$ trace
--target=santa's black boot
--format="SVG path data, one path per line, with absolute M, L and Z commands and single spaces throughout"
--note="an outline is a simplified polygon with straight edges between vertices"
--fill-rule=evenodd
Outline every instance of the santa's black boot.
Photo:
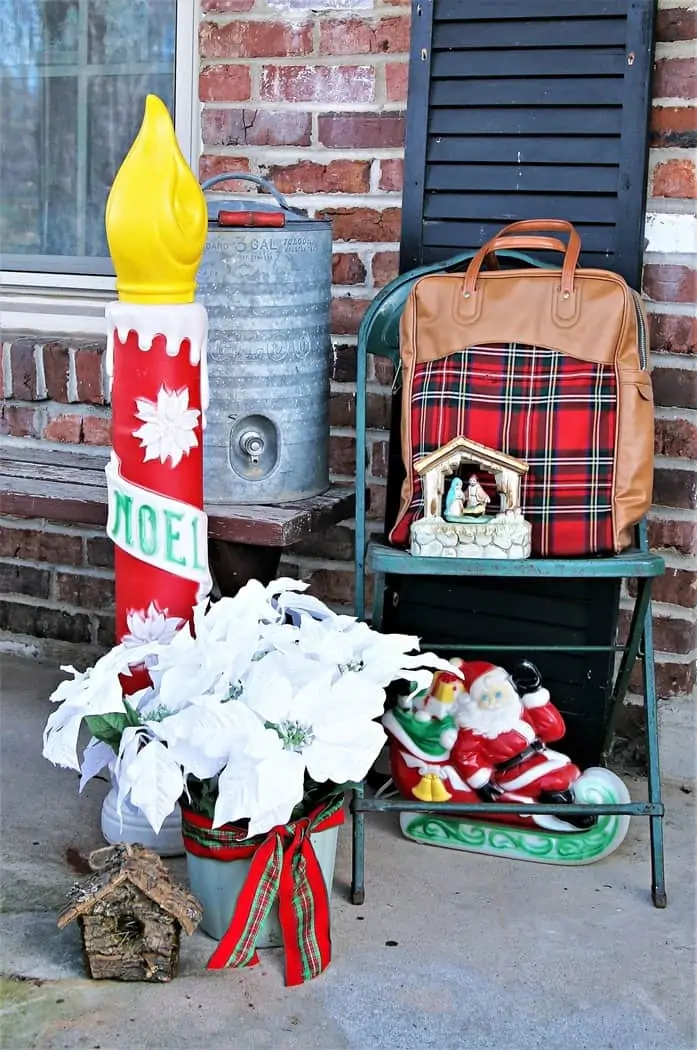
M 571 791 L 567 789 L 558 791 L 541 791 L 539 798 L 539 803 L 559 804 L 566 805 L 575 802 L 574 797 Z M 566 822 L 582 830 L 586 830 L 597 824 L 597 819 L 594 815 L 578 814 L 564 814 L 560 812 L 558 816 Z

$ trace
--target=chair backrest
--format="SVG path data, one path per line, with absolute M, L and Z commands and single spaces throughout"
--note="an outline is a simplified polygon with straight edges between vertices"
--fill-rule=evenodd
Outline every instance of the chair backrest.
M 421 267 L 400 275 L 382 289 L 374 299 L 365 314 L 359 328 L 357 344 L 356 445 L 356 517 L 355 540 L 355 612 L 361 619 L 364 614 L 364 591 L 366 532 L 366 406 L 367 354 L 389 358 L 398 371 L 400 358 L 399 330 L 401 317 L 412 286 L 419 279 L 430 274 L 464 271 L 476 252 L 469 250 L 438 263 Z M 526 265 L 536 267 L 554 267 L 554 263 L 547 263 L 527 254 L 514 251 L 497 252 L 498 263 L 505 265 Z

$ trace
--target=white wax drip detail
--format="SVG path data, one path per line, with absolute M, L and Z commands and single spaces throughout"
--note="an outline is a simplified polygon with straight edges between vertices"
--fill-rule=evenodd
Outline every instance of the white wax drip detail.
M 200 365 L 200 390 L 202 413 L 202 428 L 206 428 L 206 410 L 209 404 L 209 383 L 207 361 L 208 316 L 203 304 L 196 302 L 189 304 L 155 305 L 140 304 L 117 301 L 106 305 L 105 315 L 107 326 L 106 369 L 110 394 L 114 362 L 114 333 L 118 332 L 119 342 L 125 343 L 131 330 L 137 333 L 139 350 L 146 352 L 150 350 L 156 335 L 163 335 L 166 340 L 166 352 L 168 356 L 177 357 L 184 339 L 190 342 L 189 360 L 192 366 Z

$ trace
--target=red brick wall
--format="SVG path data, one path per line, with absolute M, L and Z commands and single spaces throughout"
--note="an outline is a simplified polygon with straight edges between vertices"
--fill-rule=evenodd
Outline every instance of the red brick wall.
M 354 473 L 355 333 L 366 304 L 397 270 L 408 40 L 409 5 L 366 0 L 334 0 L 337 6 L 310 13 L 300 0 L 202 0 L 200 97 L 203 103 L 201 177 L 232 169 L 265 175 L 314 215 L 331 217 L 335 234 L 331 464 L 334 478 L 349 481 Z M 656 622 L 660 693 L 680 712 L 680 703 L 695 687 L 697 568 L 697 434 L 695 350 L 695 170 L 693 149 L 697 144 L 694 49 L 696 13 L 687 6 L 662 0 L 659 12 L 644 293 L 649 301 L 657 408 L 655 507 L 650 518 L 652 543 L 665 551 L 670 571 L 657 585 Z M 0 629 L 101 643 L 108 641 L 110 625 L 109 555 L 98 534 L 7 520 L 1 533 L 0 572 L 7 597 L 0 602 Z M 12 435 L 93 444 L 108 441 L 108 408 L 103 404 L 101 345 L 72 340 L 38 341 L 30 336 L 5 341 L 3 431 Z M 286 569 L 304 575 L 327 600 L 340 603 L 352 600 L 352 525 L 346 522 L 286 559 Z M 385 438 L 391 378 L 382 361 L 370 366 L 369 419 L 371 515 L 377 529 L 384 508 Z

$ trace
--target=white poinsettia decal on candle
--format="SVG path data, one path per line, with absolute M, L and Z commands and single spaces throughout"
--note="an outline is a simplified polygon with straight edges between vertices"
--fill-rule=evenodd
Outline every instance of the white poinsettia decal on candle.
M 155 602 L 151 602 L 147 610 L 138 610 L 132 609 L 127 615 L 128 632 L 122 639 L 122 643 L 126 646 L 134 646 L 150 642 L 169 643 L 185 621 L 177 617 L 167 617 L 168 609 L 160 610 Z
M 143 398 L 136 398 L 137 410 L 135 417 L 143 421 L 143 425 L 133 432 L 133 436 L 141 440 L 141 447 L 145 448 L 144 462 L 158 459 L 164 464 L 169 457 L 173 468 L 179 464 L 183 457 L 199 444 L 195 431 L 200 415 L 199 409 L 189 409 L 189 391 L 185 388 L 178 391 L 171 391 L 163 386 L 159 390 L 156 402 Z

